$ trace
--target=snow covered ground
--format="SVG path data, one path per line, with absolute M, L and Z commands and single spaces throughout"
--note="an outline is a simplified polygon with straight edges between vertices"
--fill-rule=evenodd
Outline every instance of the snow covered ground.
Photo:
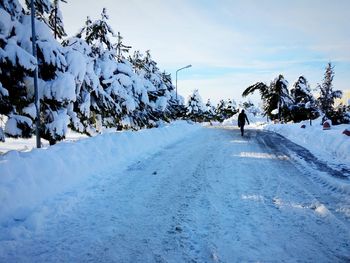
M 241 137 L 237 129 L 220 127 L 208 128 L 181 123 L 160 128 L 131 133 L 127 132 L 106 134 L 72 143 L 61 143 L 53 147 L 21 153 L 14 151 L 0 157 L 0 197 L 1 201 L 0 222 L 0 262 L 223 262 L 262 261 L 345 262 L 350 260 L 350 182 L 339 175 L 339 171 L 315 160 L 304 149 L 269 131 L 249 129 L 245 137 Z
M 296 143 L 306 148 L 320 159 L 337 165 L 346 164 L 350 167 L 350 137 L 342 133 L 346 129 L 350 130 L 350 125 L 342 125 L 332 126 L 330 130 L 323 130 L 323 127 L 318 120 L 315 120 L 312 126 L 310 126 L 309 121 L 295 124 L 272 124 L 265 126 L 265 129 L 276 132 Z M 300 127 L 305 124 L 305 129 Z
M 199 126 L 190 125 L 185 122 L 176 122 L 171 125 L 156 129 L 143 130 L 138 132 L 120 132 L 103 134 L 92 138 L 82 139 L 73 143 L 73 137 L 68 141 L 47 148 L 37 149 L 27 152 L 10 151 L 0 157 L 0 223 L 7 224 L 9 220 L 21 220 L 26 217 L 44 201 L 51 198 L 60 193 L 73 190 L 77 185 L 82 184 L 92 176 L 97 177 L 102 177 L 104 172 L 113 169 L 117 170 L 126 163 L 131 162 L 141 157 L 154 152 L 180 139 L 188 133 L 198 130 Z M 35 140 L 31 139 L 25 144 L 28 149 L 32 146 Z M 6 143 L 13 146 L 24 145 L 23 140 L 18 140 L 23 143 Z
M 36 148 L 36 139 L 37 138 L 33 137 L 29 139 L 20 138 L 16 139 L 17 138 L 6 138 L 6 142 L 4 143 L 0 142 L 0 154 L 4 154 L 12 150 L 14 150 L 24 152 L 30 151 L 35 148 Z M 77 133 L 70 130 L 66 133 L 66 137 L 65 142 L 73 142 L 84 138 L 88 138 L 88 136 L 83 134 Z M 43 148 L 47 148 L 49 147 L 49 143 L 47 140 L 41 139 L 41 143 Z

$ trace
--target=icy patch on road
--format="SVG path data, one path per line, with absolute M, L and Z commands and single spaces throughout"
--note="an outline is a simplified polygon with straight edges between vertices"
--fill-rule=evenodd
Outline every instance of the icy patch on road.
M 318 215 L 322 217 L 325 217 L 331 215 L 331 213 L 325 205 L 319 202 L 313 202 L 310 204 L 306 204 L 291 202 L 284 201 L 283 199 L 275 197 L 273 200 L 272 199 L 274 205 L 279 208 L 298 209 L 308 209 L 312 210 Z
M 244 200 L 250 200 L 258 202 L 260 202 L 264 201 L 264 197 L 260 195 L 247 195 L 243 194 L 242 196 L 241 194 L 241 199 Z
M 285 160 L 289 160 L 289 157 L 285 155 L 278 155 L 266 153 L 260 152 L 242 152 L 238 155 L 235 155 L 235 157 L 255 158 L 260 159 L 272 159 Z

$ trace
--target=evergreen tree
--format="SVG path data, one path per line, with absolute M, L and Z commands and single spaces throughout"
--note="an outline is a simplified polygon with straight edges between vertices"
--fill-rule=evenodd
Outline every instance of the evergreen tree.
M 215 111 L 215 107 L 212 104 L 210 99 L 208 99 L 206 104 L 205 119 L 207 121 L 211 121 L 215 119 L 216 117 Z
M 288 121 L 289 117 L 289 107 L 292 103 L 292 101 L 289 95 L 288 86 L 288 81 L 284 79 L 283 75 L 280 75 L 271 83 L 270 88 L 270 92 L 269 97 L 271 105 L 277 105 L 279 122 L 280 121 L 282 120 L 282 118 Z
M 119 31 L 117 37 L 117 42 L 115 47 L 117 51 L 117 58 L 119 62 L 123 59 L 125 59 L 125 55 L 124 57 L 123 53 L 128 53 L 131 48 L 131 46 L 126 46 L 128 45 L 123 44 L 122 39 L 123 41 L 123 38 L 120 33 Z
M 65 0 L 54 0 L 53 5 L 53 7 L 50 12 L 48 22 L 51 29 L 53 30 L 55 39 L 59 38 L 60 39 L 65 36 L 67 36 L 66 32 L 65 32 L 63 23 L 63 19 L 61 11 L 59 7 L 59 3 L 61 2 L 66 3 L 68 2 Z
M 287 122 L 290 118 L 290 112 L 289 107 L 291 106 L 292 102 L 288 89 L 288 82 L 284 79 L 283 75 L 280 75 L 276 78 L 270 84 L 268 87 L 265 83 L 259 82 L 249 87 L 243 92 L 242 96 L 245 97 L 250 94 L 258 90 L 260 94 L 263 101 L 263 106 L 264 114 L 268 116 L 272 119 L 276 119 L 273 113 L 277 108 L 278 115 L 278 119 L 281 120 L 282 118 Z
M 225 108 L 227 118 L 230 118 L 231 117 L 238 112 L 236 108 L 237 106 L 236 102 L 233 100 L 229 99 L 226 105 L 226 110 Z
M 54 38 L 50 33 L 50 28 L 42 22 L 37 22 L 37 55 L 39 67 L 38 71 L 39 79 L 39 86 L 42 91 L 41 101 L 40 105 L 41 119 L 42 126 L 40 130 L 42 137 L 48 140 L 51 144 L 55 144 L 56 141 L 64 139 L 70 120 L 69 112 L 76 98 L 75 88 L 76 88 L 74 77 L 67 70 L 66 50 Z M 32 88 L 33 83 L 31 79 L 28 83 Z M 29 35 L 27 41 L 30 42 L 30 38 Z
M 67 36 L 67 35 L 64 29 L 62 13 L 59 7 L 59 2 L 67 3 L 67 1 L 65 0 L 53 0 L 53 2 L 50 0 L 34 0 L 35 12 L 37 19 L 38 19 L 48 25 L 51 30 L 53 31 L 54 37 L 55 39 L 59 38 L 60 39 L 65 36 Z M 26 5 L 28 10 L 31 10 L 31 0 L 25 0 Z
M 4 67 L 0 74 L 5 74 L 1 79 L 3 88 L 8 91 L 10 103 L 12 109 L 8 109 L 7 115 L 9 118 L 5 127 L 5 131 L 9 136 L 18 137 L 31 137 L 33 128 L 33 122 L 36 117 L 36 113 L 34 101 L 33 71 L 37 60 L 31 55 L 31 33 L 29 29 L 31 24 L 31 19 L 29 15 L 21 15 L 17 21 L 17 14 L 11 17 L 12 22 L 7 24 L 12 28 L 8 37 L 3 43 L 5 53 L 1 62 L 1 67 Z M 65 51 L 60 44 L 54 40 L 47 25 L 40 21 L 36 21 L 36 38 L 38 54 L 37 58 L 39 70 L 39 98 L 41 102 L 40 115 L 41 123 L 40 132 L 40 136 L 48 140 L 53 143 L 64 138 L 70 119 L 68 113 L 70 105 L 75 99 L 75 84 L 72 75 L 66 72 L 67 64 L 65 57 Z M 43 12 L 48 9 L 49 1 L 36 1 L 37 8 Z M 4 13 L 3 19 L 7 19 L 10 13 Z M 2 98 L 7 97 L 2 95 Z M 13 14 L 17 12 L 10 12 Z
M 239 107 L 244 109 L 246 113 L 249 113 L 255 116 L 258 116 L 256 115 L 261 114 L 261 112 L 260 108 L 255 106 L 253 102 L 249 100 L 245 101 L 244 102 L 239 104 Z
M 68 67 L 67 71 L 69 72 L 74 76 L 76 85 L 76 100 L 73 105 L 73 108 L 69 112 L 72 119 L 71 128 L 76 131 L 90 135 L 92 135 L 96 133 L 100 127 L 99 119 L 96 113 L 100 112 L 99 108 L 96 104 L 96 101 L 100 95 L 102 97 L 107 96 L 100 84 L 99 78 L 95 71 L 95 63 L 96 61 L 95 56 L 92 52 L 91 47 L 87 44 L 85 40 L 73 37 L 64 42 L 67 50 L 66 57 L 68 63 Z
M 324 118 L 331 119 L 331 117 L 334 113 L 334 103 L 336 98 L 341 98 L 343 93 L 339 90 L 333 91 L 333 87 L 334 69 L 334 65 L 333 67 L 331 63 L 328 63 L 324 75 L 323 82 L 320 86 L 319 84 L 318 87 L 320 91 L 320 95 L 318 99 L 318 103 L 323 114 L 324 114 Z
M 303 120 L 310 119 L 310 121 L 318 116 L 318 110 L 316 106 L 316 101 L 314 97 L 311 92 L 311 90 L 307 80 L 304 76 L 300 76 L 296 82 L 291 90 L 291 97 L 293 101 L 293 105 L 291 107 L 291 112 L 292 118 L 294 122 L 298 122 Z
M 34 4 L 36 17 L 47 25 L 49 25 L 49 21 L 48 17 L 54 8 L 54 6 L 50 0 L 34 0 Z M 27 10 L 31 10 L 31 0 L 25 0 L 25 3 L 27 7 Z M 31 11 L 27 12 L 30 13 L 30 12 Z
M 1 1 L 0 4 L 0 87 L 0 114 L 4 115 L 8 117 L 5 127 L 5 132 L 8 136 L 17 137 L 30 137 L 32 130 L 32 120 L 25 116 L 28 109 L 32 101 L 28 92 L 26 85 L 26 79 L 32 75 L 36 64 L 36 59 L 25 49 L 21 45 L 20 41 L 15 32 L 21 32 L 24 28 L 20 21 L 24 14 L 23 9 L 17 1 Z
M 216 114 L 219 121 L 221 122 L 231 117 L 238 112 L 236 108 L 236 104 L 234 100 L 228 99 L 227 101 L 223 100 L 220 100 L 220 101 L 216 108 Z
M 166 88 L 164 95 L 167 101 L 167 105 L 165 109 L 165 114 L 167 119 L 171 120 L 175 120 L 179 114 L 179 104 L 177 99 L 176 101 L 176 89 L 174 85 L 172 83 L 171 74 L 169 74 L 165 72 L 164 72 L 162 73 L 161 74 L 161 79 L 164 84 Z
M 133 56 L 129 56 L 128 59 L 131 63 L 133 66 L 135 72 L 139 74 L 140 74 L 145 67 L 145 65 L 143 63 L 143 57 L 140 51 L 139 50 L 135 50 L 137 51 L 134 51 Z
M 215 110 L 218 121 L 222 122 L 223 121 L 226 119 L 225 112 L 225 110 L 227 106 L 226 107 L 226 102 L 224 100 L 220 100 L 216 108 L 216 110 Z
M 94 53 L 102 55 L 106 49 L 110 51 L 114 50 L 113 45 L 109 37 L 116 37 L 115 33 L 111 27 L 108 23 L 109 17 L 107 14 L 107 9 L 103 8 L 101 15 L 101 19 L 100 19 L 93 22 L 88 16 L 85 25 L 80 31 L 76 37 L 85 39 L 88 44 L 92 46 Z
M 151 119 L 168 121 L 172 118 L 172 114 L 177 112 L 175 105 L 177 104 L 175 96 L 175 87 L 172 85 L 170 75 L 165 73 L 161 73 L 156 62 L 152 59 L 149 49 L 144 56 L 139 56 L 141 55 L 136 53 L 137 57 L 135 61 L 140 69 L 137 70 L 139 74 L 144 80 L 145 87 L 146 87 L 150 103 L 151 111 L 150 113 Z
M 95 73 L 99 82 L 90 94 L 91 104 L 93 111 L 95 126 L 98 131 L 102 126 L 113 127 L 117 125 L 121 118 L 121 99 L 115 91 L 115 87 L 111 87 L 112 77 L 117 68 L 117 64 L 115 50 L 112 42 L 110 38 L 115 37 L 114 31 L 108 23 L 107 9 L 103 8 L 100 19 L 93 21 L 88 17 L 84 27 L 80 31 L 76 37 L 84 39 L 91 49 L 91 56 L 94 61 L 93 65 Z
M 330 117 L 331 120 L 334 125 L 343 124 L 350 124 L 350 106 L 346 106 L 342 104 L 341 104 L 336 107 L 335 108 Z
M 5 11 L 12 17 L 16 20 L 19 20 L 22 15 L 24 14 L 24 10 L 22 6 L 19 2 L 18 0 L 0 0 L 0 9 L 2 9 Z
M 307 80 L 304 76 L 300 76 L 293 86 L 293 87 L 291 90 L 291 96 L 295 104 L 305 104 L 310 101 L 313 101 L 314 99 L 312 93 L 311 95 L 311 90 L 309 84 Z
M 202 122 L 204 119 L 204 114 L 206 110 L 205 105 L 203 104 L 201 96 L 199 94 L 198 90 L 194 90 L 193 94 L 190 95 L 188 99 L 187 106 L 187 117 L 196 122 Z

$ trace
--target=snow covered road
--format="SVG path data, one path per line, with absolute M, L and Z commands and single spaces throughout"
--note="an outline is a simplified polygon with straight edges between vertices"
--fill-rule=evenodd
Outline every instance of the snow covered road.
M 347 177 L 348 169 L 343 167 L 338 171 L 314 159 L 300 147 L 273 133 L 255 130 L 247 130 L 247 136 L 242 138 L 237 129 L 204 128 L 154 154 L 129 165 L 122 170 L 111 170 L 102 177 L 92 178 L 75 192 L 66 193 L 48 202 L 36 212 L 42 223 L 21 234 L 16 240 L 0 240 L 0 262 L 240 262 L 244 261 L 343 262 L 350 262 L 350 183 Z M 29 222 L 18 222 L 18 228 L 28 228 Z

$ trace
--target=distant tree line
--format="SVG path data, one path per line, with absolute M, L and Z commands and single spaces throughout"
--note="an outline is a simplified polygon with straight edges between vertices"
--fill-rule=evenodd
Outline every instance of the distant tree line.
M 304 76 L 300 76 L 291 89 L 288 89 L 288 81 L 281 74 L 268 85 L 262 82 L 258 82 L 250 86 L 243 92 L 242 96 L 245 97 L 257 91 L 259 92 L 263 103 L 263 114 L 273 120 L 278 120 L 281 122 L 290 122 L 288 121 L 299 122 L 305 120 L 311 120 L 322 116 L 323 121 L 327 119 L 332 121 L 333 125 L 345 123 L 350 123 L 350 107 L 342 104 L 335 106 L 335 100 L 342 97 L 342 92 L 339 90 L 333 90 L 334 66 L 330 63 L 328 63 L 324 75 L 323 82 L 316 87 L 316 89 L 319 93 L 317 98 L 314 97 L 309 84 L 307 80 Z
M 215 107 L 209 98 L 205 105 L 199 93 L 196 89 L 189 97 L 186 104 L 184 108 L 185 112 L 184 117 L 191 120 L 195 122 L 211 122 L 213 121 L 222 122 L 227 119 L 230 118 L 239 112 L 239 109 L 244 109 L 251 114 L 255 116 L 262 113 L 258 107 L 257 107 L 249 100 L 239 104 L 238 106 L 234 99 L 220 100 L 219 102 Z

